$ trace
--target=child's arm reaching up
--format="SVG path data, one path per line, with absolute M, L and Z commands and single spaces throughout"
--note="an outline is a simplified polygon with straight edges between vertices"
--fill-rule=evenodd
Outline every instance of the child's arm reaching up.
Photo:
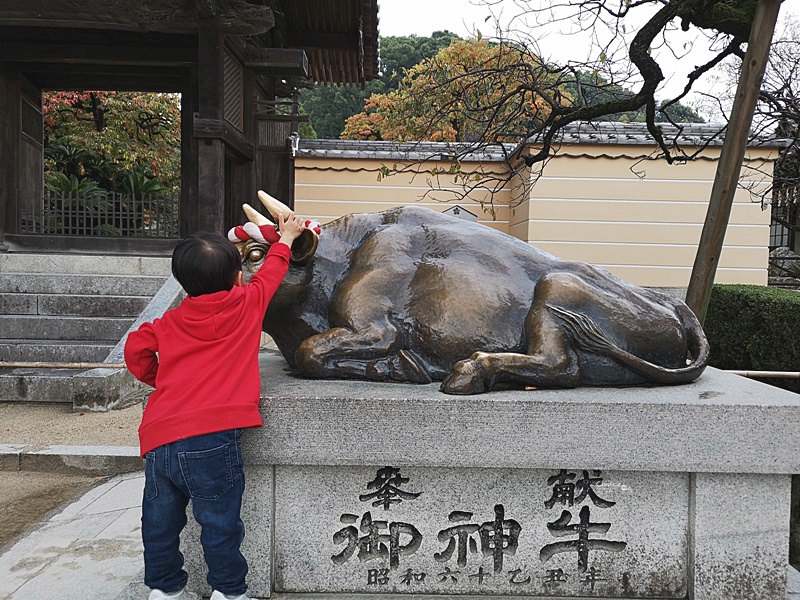
M 252 278 L 250 284 L 259 290 L 259 293 L 264 310 L 284 278 L 289 266 L 289 259 L 291 255 L 291 247 L 294 241 L 302 232 L 305 228 L 305 222 L 293 213 L 289 213 L 284 219 L 283 215 L 278 215 L 278 224 L 281 234 L 280 239 L 272 245 L 262 266 Z

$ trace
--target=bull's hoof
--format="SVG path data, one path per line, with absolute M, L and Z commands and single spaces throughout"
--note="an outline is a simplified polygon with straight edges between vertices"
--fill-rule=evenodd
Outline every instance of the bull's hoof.
M 468 359 L 457 362 L 453 367 L 452 371 L 443 381 L 440 387 L 441 391 L 448 394 L 475 394 L 489 391 L 490 387 L 487 374 L 480 363 L 472 359 Z

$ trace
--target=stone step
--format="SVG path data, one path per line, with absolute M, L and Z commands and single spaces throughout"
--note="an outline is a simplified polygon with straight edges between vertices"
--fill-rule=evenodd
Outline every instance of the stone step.
M 5 293 L 0 295 L 0 315 L 30 315 L 75 316 L 126 317 L 137 317 L 151 300 L 151 296 L 99 296 L 77 295 Z
M 26 315 L 18 316 L 6 316 L 0 315 L 0 334 L 4 339 L 13 340 L 70 340 L 93 341 L 109 341 L 118 342 L 126 332 L 135 319 L 128 318 L 99 317 L 95 318 L 83 317 Z
M 54 273 L 73 274 L 138 275 L 168 277 L 171 273 L 171 259 L 166 257 L 115 256 L 99 255 L 73 254 L 21 253 L 2 253 L 0 257 L 0 273 Z
M 81 372 L 74 369 L 0 369 L 0 402 L 27 402 L 58 403 L 73 404 L 71 377 Z
M 164 276 L 143 276 L 139 275 L 127 276 L 118 275 L 52 274 L 0 273 L 0 294 L 59 294 L 82 295 L 135 296 L 154 296 L 166 280 Z
M 16 340 L 0 339 L 0 361 L 11 362 L 103 362 L 115 346 L 114 341 L 102 342 L 96 342 L 77 340 Z

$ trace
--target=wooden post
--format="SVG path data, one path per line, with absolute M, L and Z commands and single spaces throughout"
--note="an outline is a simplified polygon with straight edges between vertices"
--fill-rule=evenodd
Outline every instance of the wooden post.
M 3 121 L 3 125 L 0 129 L 0 251 L 8 250 L 8 246 L 4 243 L 3 238 L 6 233 L 16 233 L 17 229 L 16 217 L 17 213 L 18 194 L 19 150 L 20 96 L 17 72 L 0 63 L 0 111 Z
M 687 291 L 686 301 L 702 324 L 705 319 L 711 292 L 745 152 L 752 118 L 769 54 L 771 41 L 782 0 L 759 0 L 735 97 L 731 115 L 716 172 L 708 209 Z
M 183 238 L 194 232 L 198 231 L 197 212 L 199 173 L 198 144 L 193 131 L 194 115 L 199 109 L 199 79 L 197 67 L 192 67 L 187 71 L 182 84 L 181 109 L 181 192 L 179 213 L 180 219 L 180 228 L 179 237 Z
M 199 139 L 197 152 L 199 168 L 197 196 L 197 228 L 201 230 L 222 233 L 223 227 L 226 189 L 225 182 L 225 145 L 222 139 Z M 200 18 L 199 23 L 199 117 L 205 119 L 223 120 L 223 60 L 224 38 L 216 18 Z
M 246 222 L 241 206 L 243 202 L 252 203 L 256 201 L 258 188 L 256 178 L 256 161 L 254 156 L 254 160 L 239 160 L 231 165 L 231 187 L 230 201 L 227 208 L 228 212 L 226 220 L 228 226 L 240 225 Z M 252 69 L 243 68 L 243 125 L 242 132 L 245 138 L 256 148 L 257 144 L 257 131 L 254 118 L 255 108 L 255 75 Z

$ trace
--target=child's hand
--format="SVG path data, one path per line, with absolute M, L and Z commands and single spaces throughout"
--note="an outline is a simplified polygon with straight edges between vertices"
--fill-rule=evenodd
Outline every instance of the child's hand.
M 285 219 L 280 213 L 278 216 L 278 226 L 281 233 L 281 237 L 279 241 L 291 247 L 293 242 L 302 232 L 305 228 L 305 224 L 304 220 L 297 216 L 292 212 L 290 212 Z

